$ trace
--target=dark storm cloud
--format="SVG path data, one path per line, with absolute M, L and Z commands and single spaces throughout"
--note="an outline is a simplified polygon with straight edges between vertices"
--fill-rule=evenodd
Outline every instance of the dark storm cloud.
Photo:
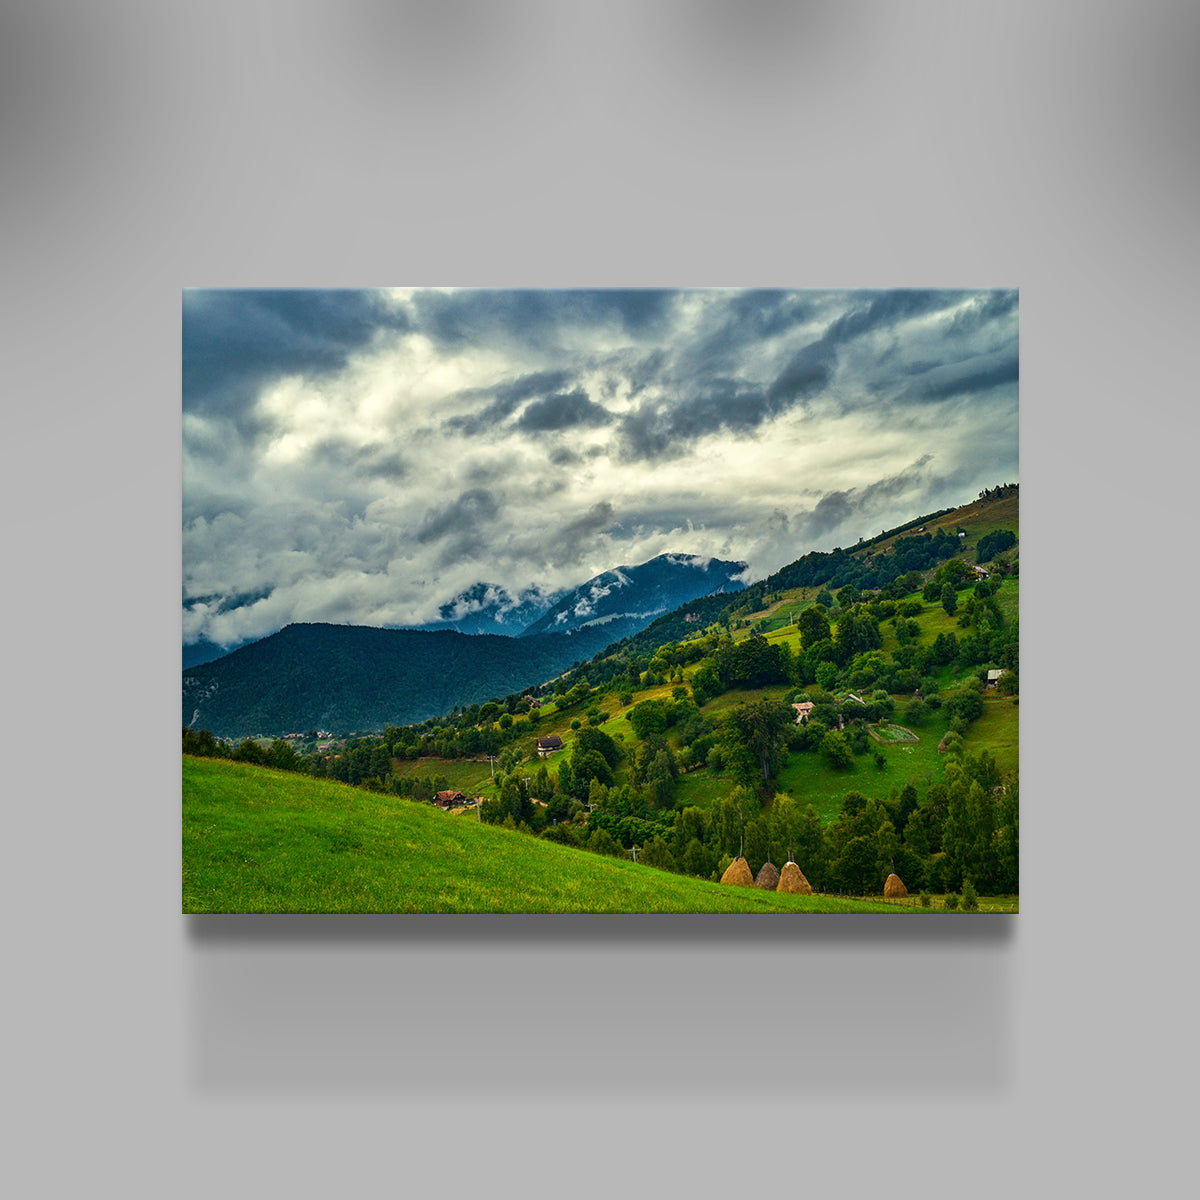
M 608 500 L 598 502 L 582 516 L 562 527 L 558 532 L 557 537 L 560 542 L 572 543 L 604 530 L 614 523 L 616 513 L 613 504 Z
M 553 465 L 561 467 L 576 466 L 584 461 L 583 456 L 566 446 L 558 445 L 550 447 L 547 454 L 548 461 Z
M 731 294 L 703 336 L 668 359 L 644 357 L 638 365 L 667 393 L 644 401 L 620 419 L 618 439 L 621 455 L 628 460 L 674 457 L 689 451 L 694 441 L 717 432 L 751 437 L 761 425 L 817 397 L 835 397 L 839 407 L 881 397 L 904 402 L 931 402 L 967 391 L 982 390 L 1014 378 L 1016 349 L 998 359 L 972 354 L 970 346 L 956 348 L 953 357 L 965 360 L 960 367 L 946 368 L 945 346 L 937 346 L 919 369 L 905 362 L 893 347 L 863 340 L 878 334 L 886 339 L 900 323 L 954 309 L 970 294 L 957 291 L 908 290 L 891 292 L 851 293 L 832 298 L 804 293 L 758 292 Z M 754 357 L 762 343 L 777 336 L 785 349 L 788 332 L 823 316 L 828 320 L 822 332 L 789 352 L 761 384 L 747 378 L 747 370 L 763 370 Z M 1005 317 L 1015 306 L 1014 293 L 993 293 L 955 333 L 966 339 L 983 324 Z M 846 396 L 836 387 L 849 354 L 855 357 L 857 386 Z M 718 361 L 733 368 L 736 377 L 712 378 L 711 367 Z M 944 342 L 946 331 L 928 335 Z M 917 382 L 910 377 L 915 369 L 923 377 Z
M 580 561 L 588 552 L 594 541 L 603 534 L 612 531 L 618 524 L 614 505 L 608 499 L 597 502 L 579 516 L 557 529 L 539 528 L 536 549 L 529 551 L 541 557 L 545 562 L 562 564 Z
M 809 515 L 804 528 L 805 539 L 815 540 L 836 530 L 853 517 L 868 514 L 921 484 L 924 469 L 932 460 L 932 456 L 926 453 L 903 471 L 860 488 L 831 492 L 822 497 Z
M 774 396 L 760 388 L 748 387 L 736 380 L 722 379 L 713 381 L 696 394 L 674 403 L 650 401 L 623 415 L 619 427 L 619 440 L 622 456 L 629 460 L 674 457 L 687 452 L 696 439 L 722 431 L 738 436 L 751 434 L 765 421 L 790 407 L 791 398 Z
M 491 388 L 458 393 L 453 400 L 486 403 L 486 407 L 477 412 L 451 418 L 445 422 L 447 428 L 456 429 L 470 436 L 491 430 L 510 416 L 523 403 L 532 398 L 549 396 L 568 385 L 573 377 L 570 371 L 552 370 L 527 374 Z
M 949 307 L 960 297 L 954 293 L 921 290 L 869 294 L 830 322 L 821 336 L 798 351 L 769 388 L 768 394 L 777 405 L 785 406 L 817 394 L 829 384 L 842 350 L 867 334 L 890 327 L 901 321 Z
M 902 321 L 950 307 L 962 299 L 963 293 L 947 291 L 917 289 L 869 293 L 856 298 L 858 302 L 830 324 L 821 340 L 826 343 L 838 345 L 880 328 L 894 325 Z
M 581 389 L 570 393 L 551 395 L 530 404 L 516 422 L 517 427 L 526 432 L 556 431 L 580 426 L 595 427 L 609 424 L 614 418 L 604 407 L 594 402 Z
M 971 334 L 990 322 L 999 321 L 1012 317 L 1015 321 L 1018 303 L 1018 291 L 1014 288 L 981 293 L 976 302 L 962 309 L 956 313 L 950 326 L 950 333 L 960 335 Z
M 621 371 L 631 399 L 644 391 L 649 386 L 660 380 L 670 360 L 666 351 L 660 348 L 626 362 L 614 357 L 613 363 L 616 369 Z
M 809 539 L 816 539 L 840 526 L 853 515 L 857 507 L 851 500 L 852 490 L 829 493 L 818 502 L 809 517 L 805 527 L 805 536 Z
M 1015 345 L 1012 349 L 973 358 L 964 362 L 936 366 L 926 372 L 921 379 L 899 395 L 900 400 L 910 399 L 927 401 L 952 398 L 960 395 L 981 393 L 1002 385 L 1019 382 L 1019 361 Z
M 789 362 L 769 388 L 767 394 L 776 411 L 781 411 L 803 398 L 816 394 L 828 384 L 836 357 L 834 345 L 823 338 L 802 348 Z
M 820 310 L 820 304 L 811 294 L 776 290 L 752 290 L 732 293 L 715 316 L 713 326 L 707 329 L 686 352 L 687 368 L 694 372 L 715 371 L 723 374 L 738 365 L 748 348 L 790 332 L 813 319 Z
M 341 439 L 329 438 L 316 443 L 308 453 L 310 459 L 321 463 L 328 472 L 335 474 L 352 474 L 360 478 L 399 481 L 409 473 L 409 464 L 405 458 L 394 446 L 382 443 L 362 445 Z
M 382 448 L 371 447 L 362 452 L 354 468 L 356 474 L 364 478 L 389 481 L 398 481 L 407 477 L 409 473 L 409 463 L 400 453 Z
M 499 512 L 499 505 L 494 495 L 486 489 L 476 488 L 464 492 L 453 502 L 440 508 L 428 510 L 424 519 L 415 536 L 418 542 L 423 544 L 438 540 L 446 536 L 474 532 L 480 525 L 491 521 Z
M 664 327 L 677 292 L 657 289 L 603 290 L 525 290 L 441 292 L 417 292 L 412 299 L 420 330 L 444 346 L 475 343 L 519 345 L 527 348 L 548 349 L 558 346 L 565 330 L 611 325 L 632 338 Z
M 272 589 L 266 588 L 251 592 L 237 593 L 228 595 L 218 594 L 184 597 L 183 604 L 184 610 L 190 610 L 200 605 L 207 605 L 217 612 L 223 613 L 250 606 L 269 597 L 272 593 Z
M 234 416 L 249 404 L 263 383 L 291 373 L 326 373 L 344 367 L 350 354 L 368 345 L 379 329 L 408 329 L 408 316 L 389 306 L 378 293 L 361 291 L 264 290 L 222 290 L 192 289 L 183 292 L 182 356 L 183 360 L 183 409 Z

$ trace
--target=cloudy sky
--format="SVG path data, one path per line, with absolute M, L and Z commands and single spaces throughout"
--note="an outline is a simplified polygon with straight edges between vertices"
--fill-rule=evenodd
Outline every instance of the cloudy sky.
M 477 582 L 497 583 L 511 593 L 572 587 L 603 570 L 673 552 L 747 561 L 749 582 L 812 550 L 848 545 L 922 513 L 972 500 L 982 488 L 1018 478 L 1018 298 L 1015 290 L 751 291 L 724 290 L 538 291 L 392 289 L 363 291 L 187 290 L 183 296 L 183 636 L 230 645 L 302 620 L 400 626 L 437 619 L 438 607 Z

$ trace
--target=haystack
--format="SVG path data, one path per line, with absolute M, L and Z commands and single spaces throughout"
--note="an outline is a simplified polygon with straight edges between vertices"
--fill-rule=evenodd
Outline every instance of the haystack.
M 755 879 L 755 886 L 770 890 L 776 890 L 780 879 L 780 873 L 773 863 L 769 861 L 763 863 Z
M 731 884 L 750 887 L 754 885 L 754 878 L 744 857 L 739 856 L 733 860 L 722 876 L 721 884 Z
M 781 892 L 807 895 L 812 894 L 811 886 L 801 870 L 795 862 L 788 860 L 780 874 L 777 886 L 777 890 Z
M 908 893 L 906 887 L 896 874 L 892 873 L 887 878 L 884 888 L 884 898 L 896 898 L 907 897 Z

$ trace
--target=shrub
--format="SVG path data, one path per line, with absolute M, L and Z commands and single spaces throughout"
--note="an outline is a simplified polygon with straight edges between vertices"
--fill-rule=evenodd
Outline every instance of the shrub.
M 944 908 L 948 910 L 957 910 L 959 902 L 959 896 L 955 893 L 950 893 L 945 896 L 943 902 Z
M 832 687 L 838 676 L 838 669 L 835 663 L 829 662 L 821 662 L 818 666 L 815 673 L 817 682 L 823 690 L 827 690 Z
M 950 730 L 943 738 L 939 747 L 944 754 L 959 755 L 963 754 L 963 740 L 960 733 Z
M 970 878 L 965 878 L 962 890 L 962 909 L 970 911 L 974 911 L 978 909 L 978 897 L 974 884 Z
M 561 823 L 548 827 L 539 835 L 542 839 L 573 847 L 579 847 L 581 843 L 578 835 L 571 825 L 566 823 Z
M 850 765 L 853 757 L 851 748 L 844 734 L 836 731 L 827 732 L 821 742 L 821 752 L 834 768 L 842 769 Z
M 1003 529 L 990 532 L 980 539 L 977 548 L 977 561 L 981 563 L 985 562 L 1015 545 L 1017 541 L 1016 535 L 1012 531 Z
M 919 898 L 919 903 L 922 908 L 930 908 L 932 903 L 930 895 L 925 892 L 921 892 Z
M 658 836 L 654 836 L 643 846 L 638 855 L 638 860 L 641 864 L 673 872 L 678 872 L 678 865 L 665 840 Z
M 983 700 L 979 687 L 967 685 L 948 694 L 944 700 L 945 707 L 952 719 L 961 719 L 967 724 L 979 718 L 983 712 Z
M 624 851 L 619 842 L 605 829 L 598 827 L 588 837 L 585 845 L 587 850 L 594 853 L 616 857 L 624 857 Z

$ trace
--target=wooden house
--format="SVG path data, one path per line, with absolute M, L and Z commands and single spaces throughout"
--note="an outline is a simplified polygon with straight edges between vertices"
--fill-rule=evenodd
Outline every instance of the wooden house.
M 563 748 L 564 743 L 560 736 L 555 734 L 537 738 L 537 752 L 540 757 L 545 757 L 554 752 Z

